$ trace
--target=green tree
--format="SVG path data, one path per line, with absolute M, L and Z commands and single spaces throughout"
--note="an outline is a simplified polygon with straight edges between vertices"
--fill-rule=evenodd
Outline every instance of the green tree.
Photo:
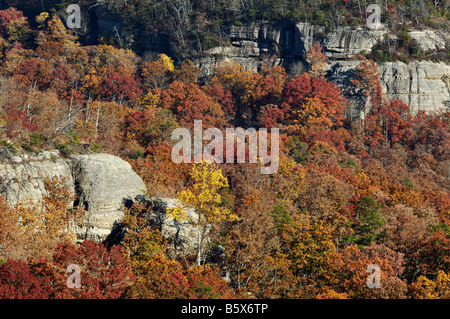
M 381 205 L 378 203 L 370 196 L 366 196 L 361 199 L 356 208 L 356 212 L 355 223 L 351 222 L 352 233 L 344 236 L 343 241 L 345 243 L 352 244 L 356 244 L 360 247 L 370 245 L 370 243 L 375 242 L 379 237 L 381 232 L 381 228 L 384 224 L 384 220 L 381 216 L 380 211 Z

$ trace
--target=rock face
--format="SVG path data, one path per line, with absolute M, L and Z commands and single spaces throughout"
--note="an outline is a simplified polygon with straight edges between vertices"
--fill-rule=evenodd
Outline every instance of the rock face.
M 186 219 L 177 220 L 168 216 L 167 213 L 168 209 L 178 206 L 183 206 L 177 199 L 153 197 L 149 198 L 145 196 L 140 195 L 129 199 L 125 203 L 125 207 L 131 208 L 136 204 L 133 209 L 133 213 L 138 214 L 142 219 L 144 223 L 139 226 L 144 227 L 149 226 L 150 228 L 159 230 L 168 244 L 168 254 L 172 256 L 184 257 L 197 255 L 199 229 L 195 224 L 199 217 L 194 208 L 185 207 Z M 117 223 L 107 239 L 109 245 L 117 244 L 122 242 L 128 230 L 125 224 L 121 223 Z M 203 240 L 202 246 L 205 254 L 208 250 L 209 236 L 209 227 L 207 227 Z
M 241 26 L 231 25 L 228 29 L 228 36 L 231 45 L 215 47 L 205 51 L 201 57 L 194 59 L 194 61 L 202 70 L 204 75 L 210 75 L 214 69 L 219 63 L 233 61 L 255 72 L 258 71 L 262 55 L 278 55 L 282 52 L 284 56 L 290 55 L 289 50 L 293 50 L 294 44 L 294 31 L 293 27 L 282 24 L 272 24 L 260 22 L 251 22 Z M 272 64 L 277 65 L 281 63 L 281 59 L 276 59 Z
M 255 72 L 260 68 L 261 62 L 264 57 L 274 56 L 278 57 L 272 60 L 272 66 L 283 64 L 285 66 L 302 61 L 304 62 L 309 46 L 313 44 L 317 41 L 322 41 L 325 30 L 324 27 L 312 25 L 308 23 L 286 24 L 273 24 L 265 22 L 251 22 L 240 26 L 230 25 L 228 32 L 228 37 L 230 41 L 230 46 L 220 46 L 205 51 L 202 57 L 195 59 L 195 63 L 202 69 L 204 75 L 210 75 L 214 69 L 219 63 L 233 61 Z
M 426 51 L 433 50 L 438 50 L 445 49 L 446 45 L 450 41 L 450 37 L 447 33 L 439 31 L 432 30 L 416 31 L 417 30 L 409 32 L 410 37 L 416 41 L 422 50 Z
M 339 87 L 342 96 L 348 100 L 350 104 L 350 108 L 347 115 L 353 120 L 359 121 L 365 117 L 369 109 L 368 100 L 364 95 L 358 94 L 355 86 L 351 82 L 356 72 L 356 68 L 360 61 L 343 61 L 339 62 L 331 63 L 328 66 L 327 78 Z
M 264 62 L 265 66 L 281 65 L 293 74 L 299 74 L 309 69 L 307 55 L 309 46 L 317 42 L 321 43 L 325 53 L 329 59 L 330 78 L 338 84 L 352 105 L 351 115 L 354 120 L 361 119 L 367 111 L 367 103 L 361 96 L 353 95 L 354 91 L 347 82 L 354 69 L 353 62 L 344 60 L 364 51 L 369 53 L 377 42 L 388 36 L 392 39 L 396 38 L 395 34 L 388 34 L 388 29 L 383 25 L 377 29 L 342 27 L 327 31 L 324 27 L 304 22 L 287 23 L 249 22 L 241 25 L 230 25 L 224 28 L 223 37 L 229 41 L 227 45 L 217 46 L 191 57 L 194 62 L 202 71 L 205 76 L 210 76 L 219 63 L 234 61 L 255 72 L 259 70 Z M 381 79 L 389 98 L 401 98 L 410 105 L 413 114 L 420 110 L 430 111 L 446 109 L 448 105 L 448 65 L 425 62 L 416 62 L 406 65 L 398 62 L 380 65 Z M 116 41 L 126 43 L 142 55 L 146 53 L 169 53 L 174 52 L 168 36 L 161 33 L 157 30 L 146 30 L 138 29 L 130 31 L 124 27 L 119 14 L 109 12 L 107 4 L 101 4 L 95 7 L 95 16 L 98 35 L 106 34 L 120 37 Z M 450 40 L 449 32 L 442 30 L 411 30 L 409 34 L 424 51 L 435 50 L 444 50 L 448 47 Z
M 177 206 L 181 206 L 179 202 L 175 199 L 167 198 L 151 198 L 150 200 L 152 208 L 151 221 L 152 226 L 160 228 L 162 236 L 170 241 L 175 249 L 175 253 L 181 252 L 184 254 L 193 254 L 197 251 L 198 245 L 197 238 L 198 240 L 198 228 L 194 226 L 187 220 L 176 220 L 167 216 L 167 208 L 174 208 Z M 198 215 L 193 208 L 185 208 L 187 219 L 196 221 L 198 219 Z
M 46 192 L 44 182 L 46 178 L 52 179 L 57 178 L 61 180 L 65 179 L 69 190 L 73 190 L 73 180 L 69 164 L 66 160 L 60 158 L 58 152 L 43 152 L 39 155 L 34 155 L 22 154 L 18 155 L 7 153 L 7 149 L 2 149 L 0 165 L 0 194 L 2 194 L 10 205 L 15 205 L 21 202 L 37 202 L 41 201 L 43 196 Z
M 69 191 L 76 194 L 78 198 L 74 205 L 82 205 L 86 208 L 87 212 L 83 220 L 82 227 L 77 230 L 77 236 L 79 240 L 91 239 L 99 242 L 104 240 L 111 232 L 114 226 L 123 216 L 123 203 L 125 199 L 132 198 L 146 191 L 145 185 L 141 178 L 133 171 L 128 163 L 115 156 L 104 154 L 74 155 L 69 159 L 61 158 L 58 152 L 43 152 L 39 155 L 29 155 L 25 154 L 15 155 L 4 150 L 0 154 L 1 158 L 0 167 L 0 194 L 4 195 L 8 203 L 12 206 L 29 199 L 38 204 L 46 192 L 44 182 L 46 178 L 64 178 Z
M 160 229 L 162 234 L 171 244 L 174 254 L 194 254 L 198 246 L 198 229 L 187 220 L 176 220 L 167 216 L 167 209 L 176 207 L 179 203 L 176 199 L 166 198 L 147 198 L 145 185 L 141 178 L 133 171 L 130 164 L 115 156 L 103 154 L 72 155 L 68 159 L 60 156 L 58 151 L 43 152 L 38 155 L 24 154 L 16 155 L 4 147 L 0 147 L 0 194 L 5 197 L 9 205 L 13 206 L 21 202 L 30 201 L 38 204 L 46 193 L 44 182 L 47 178 L 65 179 L 67 188 L 76 196 L 76 201 L 71 206 L 82 206 L 87 210 L 81 225 L 77 230 L 77 237 L 78 241 L 89 240 L 101 242 L 107 239 L 120 240 L 121 220 L 124 215 L 123 210 L 124 206 L 130 207 L 130 203 L 138 201 L 145 204 L 149 225 L 156 228 Z M 197 220 L 198 215 L 193 208 L 185 208 L 189 220 Z
M 260 55 L 261 51 L 256 42 L 245 40 L 233 41 L 233 46 L 225 47 L 216 47 L 206 51 L 206 57 L 202 57 L 196 60 L 197 65 L 205 75 L 211 75 L 215 67 L 220 63 L 233 61 L 255 72 L 258 70 L 258 56 Z
M 340 59 L 344 59 L 349 58 L 363 51 L 370 52 L 376 43 L 384 38 L 386 34 L 386 30 L 381 29 L 377 30 L 371 30 L 364 28 L 352 29 L 348 27 L 338 27 L 337 29 L 330 32 L 327 36 L 323 43 L 325 53 L 329 58 Z
M 393 99 L 401 98 L 410 107 L 410 111 L 414 116 L 421 109 L 427 112 L 435 111 L 439 112 L 449 110 L 450 96 L 450 66 L 444 63 L 434 63 L 425 61 L 415 62 L 407 64 L 400 62 L 392 62 L 386 63 L 380 66 L 381 81 L 383 85 L 388 98 Z
M 211 74 L 218 63 L 223 62 L 234 61 L 255 72 L 259 70 L 262 54 L 275 54 L 281 57 L 273 61 L 273 65 L 282 65 L 288 69 L 295 63 L 303 64 L 302 71 L 307 70 L 307 55 L 309 46 L 317 42 L 322 43 L 324 51 L 329 59 L 328 78 L 339 86 L 343 94 L 351 102 L 350 115 L 353 120 L 362 120 L 369 110 L 369 106 L 365 97 L 357 93 L 350 81 L 353 76 L 358 61 L 344 61 L 362 52 L 370 52 L 377 42 L 382 41 L 387 35 L 387 29 L 383 26 L 378 29 L 339 27 L 325 35 L 325 28 L 305 23 L 298 23 L 294 25 L 273 25 L 266 23 L 250 23 L 241 26 L 231 26 L 229 32 L 231 45 L 226 47 L 216 47 L 205 52 L 205 56 L 197 60 L 199 66 L 207 76 Z M 399 98 L 409 105 L 411 113 L 415 115 L 420 109 L 427 112 L 448 110 L 450 104 L 449 89 L 450 66 L 444 63 L 435 63 L 423 61 L 406 64 L 399 62 L 380 64 L 381 82 L 388 98 L 393 99 Z M 441 31 L 424 30 L 426 31 L 411 31 L 410 35 L 419 45 L 425 51 L 445 48 L 449 41 L 449 35 Z
M 295 56 L 306 58 L 309 48 L 309 46 L 313 45 L 316 41 L 322 42 L 325 31 L 325 28 L 320 26 L 309 24 L 311 23 L 295 23 L 294 44 L 294 49 L 293 51 Z
M 146 186 L 140 177 L 132 170 L 131 165 L 117 157 L 106 154 L 92 154 L 90 155 L 81 155 L 71 156 L 71 167 L 75 182 L 74 186 L 78 197 L 79 204 L 83 205 L 87 211 L 83 221 L 83 227 L 79 229 L 77 234 L 79 239 L 84 240 L 88 239 L 98 241 L 104 240 L 110 233 L 115 223 L 119 222 L 123 215 L 123 205 L 125 199 L 133 198 L 146 192 Z
M 429 112 L 450 111 L 450 66 L 444 63 L 434 63 L 426 61 L 408 63 L 407 64 L 400 62 L 390 62 L 379 66 L 381 84 L 384 92 L 389 99 L 401 99 L 410 106 L 410 111 L 414 116 L 420 109 Z M 355 73 L 355 69 L 360 61 L 342 61 L 330 64 L 328 73 L 329 79 L 335 83 L 341 90 L 343 95 L 348 99 L 351 104 L 351 116 L 353 120 L 362 120 L 369 110 L 368 105 L 365 97 L 356 93 L 355 87 L 350 82 Z

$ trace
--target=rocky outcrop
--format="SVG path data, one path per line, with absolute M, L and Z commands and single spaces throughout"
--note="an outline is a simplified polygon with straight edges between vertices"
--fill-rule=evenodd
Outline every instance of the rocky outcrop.
M 43 152 L 37 155 L 25 154 L 18 154 L 10 153 L 5 146 L 0 149 L 0 194 L 2 194 L 10 205 L 14 206 L 21 202 L 25 203 L 30 201 L 34 203 L 41 201 L 46 192 L 44 183 L 46 179 L 53 179 L 57 178 L 61 180 L 65 179 L 69 190 L 74 190 L 73 186 L 74 182 L 72 177 L 69 163 L 60 157 L 58 151 L 48 152 Z
M 206 56 L 198 59 L 196 61 L 197 66 L 201 68 L 204 75 L 211 75 L 215 67 L 221 63 L 233 61 L 255 72 L 258 71 L 258 64 L 259 66 L 258 58 L 261 53 L 261 51 L 256 42 L 245 40 L 238 41 L 234 41 L 232 46 L 224 47 L 216 47 L 206 51 Z
M 449 34 L 441 31 L 433 30 L 425 30 L 421 31 L 416 30 L 409 32 L 410 37 L 416 41 L 416 42 L 423 51 L 441 50 L 446 48 L 446 45 L 450 42 L 450 38 Z
M 227 32 L 230 43 L 228 46 L 220 46 L 212 48 L 203 52 L 202 56 L 193 60 L 202 70 L 204 75 L 210 75 L 216 66 L 220 63 L 233 61 L 255 72 L 259 70 L 262 55 L 278 55 L 289 56 L 294 46 L 294 31 L 292 27 L 282 24 L 273 24 L 261 22 L 252 22 L 244 25 L 231 25 Z M 281 63 L 281 59 L 275 59 L 272 65 L 277 65 Z
M 78 239 L 84 240 L 88 239 L 98 241 L 104 240 L 111 232 L 115 224 L 119 222 L 123 217 L 123 210 L 124 200 L 146 193 L 146 187 L 143 181 L 132 169 L 130 164 L 117 157 L 106 154 L 90 154 L 88 155 L 75 155 L 70 157 L 70 165 L 74 179 L 74 185 L 78 198 L 78 204 L 83 205 L 87 212 L 84 217 L 82 227 L 77 231 Z
M 237 26 L 231 25 L 228 31 L 228 37 L 231 45 L 215 47 L 205 51 L 201 57 L 194 59 L 196 65 L 202 69 L 204 75 L 211 75 L 215 67 L 220 63 L 233 61 L 255 72 L 258 71 L 264 58 L 276 56 L 271 62 L 273 66 L 282 64 L 287 68 L 289 65 L 300 61 L 304 62 L 310 45 L 317 41 L 322 41 L 325 31 L 324 27 L 312 25 L 309 23 L 285 24 L 273 24 L 265 22 L 251 22 L 246 24 Z
M 346 59 L 364 51 L 366 52 L 370 52 L 375 44 L 386 36 L 386 30 L 381 29 L 373 30 L 364 27 L 364 28 L 353 29 L 349 27 L 338 27 L 338 28 L 330 32 L 325 39 L 323 43 L 324 52 L 329 58 L 338 59 Z
M 313 25 L 309 23 L 295 23 L 294 42 L 294 48 L 293 50 L 294 56 L 305 58 L 307 55 L 310 46 L 317 42 L 322 42 L 325 32 L 325 28 L 321 26 Z
M 77 237 L 78 241 L 87 240 L 117 242 L 123 238 L 124 231 L 122 221 L 124 214 L 124 207 L 129 207 L 136 202 L 143 204 L 149 225 L 160 230 L 162 235 L 171 245 L 173 254 L 177 255 L 181 254 L 185 255 L 194 254 L 198 246 L 198 228 L 190 222 L 198 220 L 198 215 L 193 208 L 185 208 L 187 220 L 175 220 L 167 215 L 167 209 L 176 207 L 181 204 L 175 199 L 167 198 L 147 198 L 145 185 L 141 178 L 133 171 L 130 164 L 115 156 L 99 153 L 80 155 L 72 155 L 68 158 L 61 157 L 58 151 L 44 151 L 37 155 L 29 154 L 17 154 L 4 147 L 0 147 L 0 194 L 5 197 L 9 205 L 13 206 L 21 202 L 40 203 L 46 192 L 44 182 L 47 178 L 65 180 L 67 188 L 73 194 L 76 199 L 70 206 L 83 206 L 86 211 L 81 223 L 81 227 L 77 227 Z
M 354 62 L 345 60 L 365 51 L 369 54 L 374 46 L 388 36 L 392 39 L 396 38 L 396 34 L 391 34 L 385 26 L 375 29 L 365 27 L 338 27 L 332 30 L 305 22 L 291 23 L 250 22 L 240 25 L 224 26 L 223 39 L 228 40 L 227 44 L 211 48 L 190 57 L 201 70 L 205 76 L 209 76 L 220 63 L 234 61 L 255 72 L 259 70 L 264 62 L 265 66 L 281 65 L 294 75 L 308 70 L 307 54 L 309 46 L 317 42 L 321 43 L 329 61 L 329 78 L 336 82 L 352 105 L 352 119 L 362 119 L 368 108 L 365 99 L 355 93 L 348 80 L 352 73 Z M 407 65 L 400 63 L 387 64 L 380 66 L 382 83 L 389 98 L 401 98 L 411 106 L 412 113 L 416 113 L 419 109 L 429 111 L 446 109 L 448 105 L 448 79 L 445 74 L 448 70 L 448 65 L 425 62 L 415 62 Z M 125 28 L 118 13 L 111 13 L 106 4 L 95 6 L 95 16 L 98 34 L 106 33 L 120 38 L 115 41 L 123 41 L 129 45 L 137 52 L 143 55 L 147 53 L 174 53 L 169 37 L 156 30 L 133 29 Z M 409 35 L 423 51 L 448 49 L 450 38 L 449 32 L 442 30 L 410 30 Z
M 386 97 L 390 99 L 401 99 L 410 106 L 410 111 L 414 116 L 420 109 L 429 112 L 450 111 L 450 66 L 444 63 L 434 63 L 426 61 L 408 63 L 407 64 L 400 62 L 390 62 L 379 66 L 381 84 Z M 357 94 L 354 85 L 350 82 L 355 73 L 355 69 L 360 61 L 342 61 L 330 64 L 328 74 L 329 79 L 335 83 L 341 90 L 343 95 L 348 99 L 351 104 L 351 109 L 350 114 L 353 120 L 358 120 L 363 119 L 368 110 L 368 104 L 366 98 L 361 94 Z
M 72 205 L 83 205 L 86 210 L 81 227 L 77 229 L 77 240 L 91 239 L 99 242 L 107 238 L 114 226 L 123 216 L 123 201 L 146 192 L 146 188 L 144 182 L 131 168 L 130 164 L 113 155 L 103 154 L 73 155 L 68 159 L 60 157 L 58 151 L 44 152 L 37 155 L 23 154 L 16 155 L 3 148 L 0 151 L 0 192 L 11 206 L 30 200 L 38 204 L 46 193 L 44 182 L 47 178 L 51 179 L 56 178 L 65 180 L 67 187 L 78 198 Z
M 262 54 L 276 54 L 281 57 L 274 61 L 274 65 L 283 65 L 289 70 L 292 63 L 302 63 L 306 71 L 308 47 L 317 41 L 323 44 L 324 52 L 329 57 L 328 78 L 339 86 L 343 94 L 350 102 L 351 106 L 349 114 L 353 120 L 362 120 L 369 109 L 366 97 L 358 94 L 350 81 L 354 74 L 355 68 L 359 61 L 344 61 L 364 51 L 369 53 L 377 42 L 383 40 L 387 35 L 387 30 L 383 27 L 378 29 L 339 27 L 325 35 L 324 28 L 306 23 L 298 23 L 291 27 L 284 25 L 271 25 L 267 23 L 250 23 L 242 26 L 232 26 L 229 32 L 231 45 L 226 47 L 216 47 L 205 52 L 205 56 L 197 60 L 199 66 L 206 75 L 210 75 L 219 62 L 234 61 L 253 71 L 258 71 Z M 450 66 L 444 63 L 435 63 L 422 61 L 407 64 L 400 62 L 385 63 L 379 67 L 381 75 L 381 82 L 388 98 L 393 99 L 401 98 L 409 105 L 412 114 L 416 114 L 420 109 L 427 112 L 448 110 L 450 102 L 449 91 Z M 446 32 L 426 30 L 424 31 L 411 31 L 410 35 L 424 51 L 445 48 L 448 43 L 449 37 Z
M 196 255 L 198 247 L 198 235 L 199 228 L 195 225 L 199 215 L 198 215 L 193 207 L 184 207 L 186 214 L 186 219 L 174 219 L 167 214 L 168 210 L 177 206 L 184 206 L 176 199 L 155 197 L 149 198 L 145 196 L 139 195 L 134 198 L 126 200 L 125 205 L 128 209 L 132 209 L 132 213 L 140 215 L 141 221 L 140 227 L 149 227 L 153 229 L 159 230 L 168 245 L 168 254 L 174 257 L 183 257 Z M 125 223 L 117 222 L 106 240 L 108 244 L 112 245 L 122 243 L 129 229 Z M 210 241 L 209 234 L 209 227 L 207 227 L 202 246 L 206 250 Z
M 380 66 L 381 82 L 383 84 L 384 90 L 388 98 L 393 99 L 401 98 L 410 107 L 410 111 L 414 116 L 420 109 L 429 112 L 440 112 L 450 110 L 449 106 L 450 100 L 450 65 L 443 63 L 435 63 L 427 61 L 413 62 L 407 64 L 400 62 L 392 62 L 386 63 Z
M 350 107 L 347 114 L 352 120 L 358 121 L 364 118 L 369 109 L 368 101 L 365 95 L 359 94 L 357 88 L 353 85 L 351 81 L 355 77 L 356 68 L 360 61 L 341 61 L 339 62 L 329 63 L 327 67 L 327 78 L 339 87 L 341 91 L 341 95 L 349 101 Z
M 167 216 L 167 209 L 174 208 L 177 206 L 182 206 L 178 200 L 169 198 L 152 198 L 150 199 L 152 210 L 152 214 L 150 215 L 151 225 L 160 229 L 161 233 L 172 245 L 175 254 L 182 253 L 186 255 L 192 255 L 197 251 L 198 245 L 198 227 L 194 226 L 190 221 L 195 221 L 198 219 L 198 215 L 193 208 L 185 207 L 185 210 L 187 219 L 181 220 L 177 220 Z

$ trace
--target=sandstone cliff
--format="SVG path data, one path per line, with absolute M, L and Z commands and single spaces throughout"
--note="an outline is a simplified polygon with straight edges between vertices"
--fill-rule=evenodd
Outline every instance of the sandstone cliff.
M 273 60 L 273 65 L 282 65 L 289 70 L 293 71 L 293 65 L 302 65 L 300 73 L 308 69 L 307 55 L 309 46 L 316 42 L 320 42 L 323 46 L 325 54 L 329 57 L 328 78 L 337 84 L 351 104 L 351 117 L 355 120 L 363 119 L 368 110 L 366 98 L 357 94 L 352 86 L 350 81 L 353 76 L 358 61 L 345 61 L 357 54 L 363 52 L 370 52 L 376 44 L 387 36 L 386 28 L 371 30 L 364 28 L 353 29 L 349 27 L 340 27 L 326 34 L 324 28 L 306 23 L 298 23 L 294 25 L 271 25 L 267 23 L 250 23 L 243 26 L 231 26 L 229 32 L 231 45 L 226 47 L 217 47 L 206 51 L 204 56 L 195 61 L 206 75 L 211 74 L 216 66 L 221 62 L 234 61 L 256 72 L 260 66 L 260 57 L 264 54 L 270 55 L 274 54 L 279 57 Z M 443 63 L 434 63 L 426 61 L 406 63 L 392 62 L 380 65 L 381 82 L 389 99 L 402 98 L 410 107 L 411 114 L 416 114 L 420 109 L 429 112 L 450 110 L 450 65 Z M 444 49 L 448 45 L 450 37 L 446 32 L 431 30 L 417 31 L 410 31 L 411 38 L 415 39 L 422 50 Z
M 15 154 L 0 146 L 0 194 L 5 197 L 9 205 L 13 206 L 21 202 L 28 202 L 39 203 L 46 192 L 44 181 L 48 178 L 65 179 L 67 188 L 77 198 L 70 206 L 83 206 L 86 212 L 82 220 L 81 227 L 77 227 L 77 241 L 90 240 L 101 242 L 107 239 L 110 243 L 121 241 L 125 232 L 122 221 L 124 214 L 124 208 L 138 201 L 144 205 L 145 213 L 148 217 L 147 221 L 150 226 L 159 229 L 161 233 L 171 245 L 171 254 L 193 254 L 198 247 L 197 238 L 198 229 L 187 220 L 176 220 L 167 216 L 167 209 L 180 205 L 176 199 L 166 198 L 147 198 L 146 193 L 146 187 L 143 181 L 132 169 L 130 164 L 115 156 L 104 154 L 73 155 L 68 158 L 61 157 L 58 151 L 44 151 L 37 155 L 24 153 Z M 193 220 L 197 220 L 198 216 L 193 208 L 186 208 L 187 217 Z
M 321 43 L 329 60 L 329 78 L 338 85 L 352 105 L 352 118 L 356 120 L 363 118 L 366 111 L 366 102 L 361 96 L 355 95 L 348 84 L 355 66 L 354 62 L 344 61 L 360 53 L 365 52 L 369 53 L 377 43 L 387 37 L 395 38 L 384 25 L 374 30 L 363 27 L 338 27 L 333 30 L 328 30 L 324 27 L 304 22 L 288 23 L 249 22 L 241 25 L 230 25 L 225 27 L 224 34 L 227 44 L 208 49 L 195 56 L 190 57 L 202 70 L 204 75 L 210 76 L 217 65 L 223 62 L 234 61 L 256 72 L 261 66 L 261 61 L 268 57 L 274 57 L 271 61 L 272 65 L 281 65 L 294 74 L 303 72 L 308 69 L 307 53 L 308 47 L 316 42 Z M 389 98 L 401 98 L 410 106 L 413 115 L 420 109 L 428 112 L 447 110 L 450 104 L 449 93 L 449 66 L 443 63 L 415 62 L 407 64 L 397 62 L 380 65 L 381 80 Z M 126 32 L 120 14 L 110 12 L 106 5 L 95 6 L 94 29 L 98 36 L 108 35 L 121 44 L 128 45 L 141 55 L 163 53 L 171 54 L 173 49 L 168 36 L 157 30 L 147 30 L 140 28 Z M 441 50 L 449 47 L 450 35 L 442 30 L 411 30 L 408 35 L 416 41 L 421 50 Z
M 381 83 L 387 98 L 394 99 L 400 98 L 410 106 L 410 111 L 414 116 L 420 109 L 429 112 L 441 112 L 450 110 L 450 65 L 443 63 L 434 63 L 426 61 L 408 63 L 407 64 L 400 62 L 390 62 L 380 65 L 379 69 Z M 366 97 L 361 94 L 357 94 L 354 86 L 350 82 L 355 73 L 355 69 L 360 61 L 341 61 L 330 63 L 328 70 L 328 77 L 333 82 L 341 89 L 343 95 L 348 99 L 351 104 L 351 119 L 356 120 L 363 119 L 365 115 L 369 111 Z
M 40 201 L 46 192 L 44 182 L 46 178 L 54 178 L 65 179 L 67 187 L 78 198 L 74 205 L 83 205 L 87 211 L 83 219 L 82 226 L 77 229 L 77 236 L 79 240 L 91 239 L 97 241 L 103 241 L 110 233 L 114 226 L 123 216 L 123 203 L 125 199 L 133 198 L 146 192 L 146 186 L 140 177 L 133 171 L 128 163 L 117 157 L 106 154 L 73 155 L 69 159 L 60 157 L 58 151 L 44 152 L 38 155 L 22 154 L 18 155 L 7 153 L 4 149 L 0 153 L 1 157 L 0 166 L 0 192 L 6 199 L 9 205 L 15 205 L 20 202 L 25 202 L 29 200 L 36 203 Z

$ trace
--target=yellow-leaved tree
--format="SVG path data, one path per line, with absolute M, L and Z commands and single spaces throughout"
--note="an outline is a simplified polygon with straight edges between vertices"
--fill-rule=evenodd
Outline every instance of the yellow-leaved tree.
M 169 217 L 179 220 L 186 220 L 192 225 L 197 228 L 197 256 L 196 265 L 199 266 L 202 262 L 204 250 L 203 248 L 206 234 L 211 225 L 223 221 L 227 221 L 231 222 L 239 219 L 237 215 L 233 214 L 228 208 L 223 205 L 220 192 L 223 188 L 228 187 L 228 181 L 223 175 L 220 169 L 212 164 L 205 162 L 194 164 L 191 174 L 193 184 L 191 188 L 181 191 L 177 197 L 182 206 L 180 205 L 167 211 Z M 194 207 L 196 214 L 192 216 L 187 214 L 185 208 Z
M 158 60 L 163 62 L 164 64 L 170 72 L 173 72 L 175 68 L 174 66 L 174 62 L 170 57 L 165 54 L 160 54 Z
M 141 66 L 141 74 L 143 79 L 143 83 L 146 88 L 150 90 L 159 88 L 160 89 L 165 89 L 169 82 L 171 74 L 175 69 L 174 65 L 174 61 L 168 56 L 164 54 L 160 54 L 158 60 L 152 62 L 148 61 L 144 61 Z
M 450 273 L 446 273 L 439 269 L 437 278 L 433 281 L 429 279 L 422 275 L 415 282 L 410 285 L 409 289 L 413 298 L 416 299 L 450 299 Z

